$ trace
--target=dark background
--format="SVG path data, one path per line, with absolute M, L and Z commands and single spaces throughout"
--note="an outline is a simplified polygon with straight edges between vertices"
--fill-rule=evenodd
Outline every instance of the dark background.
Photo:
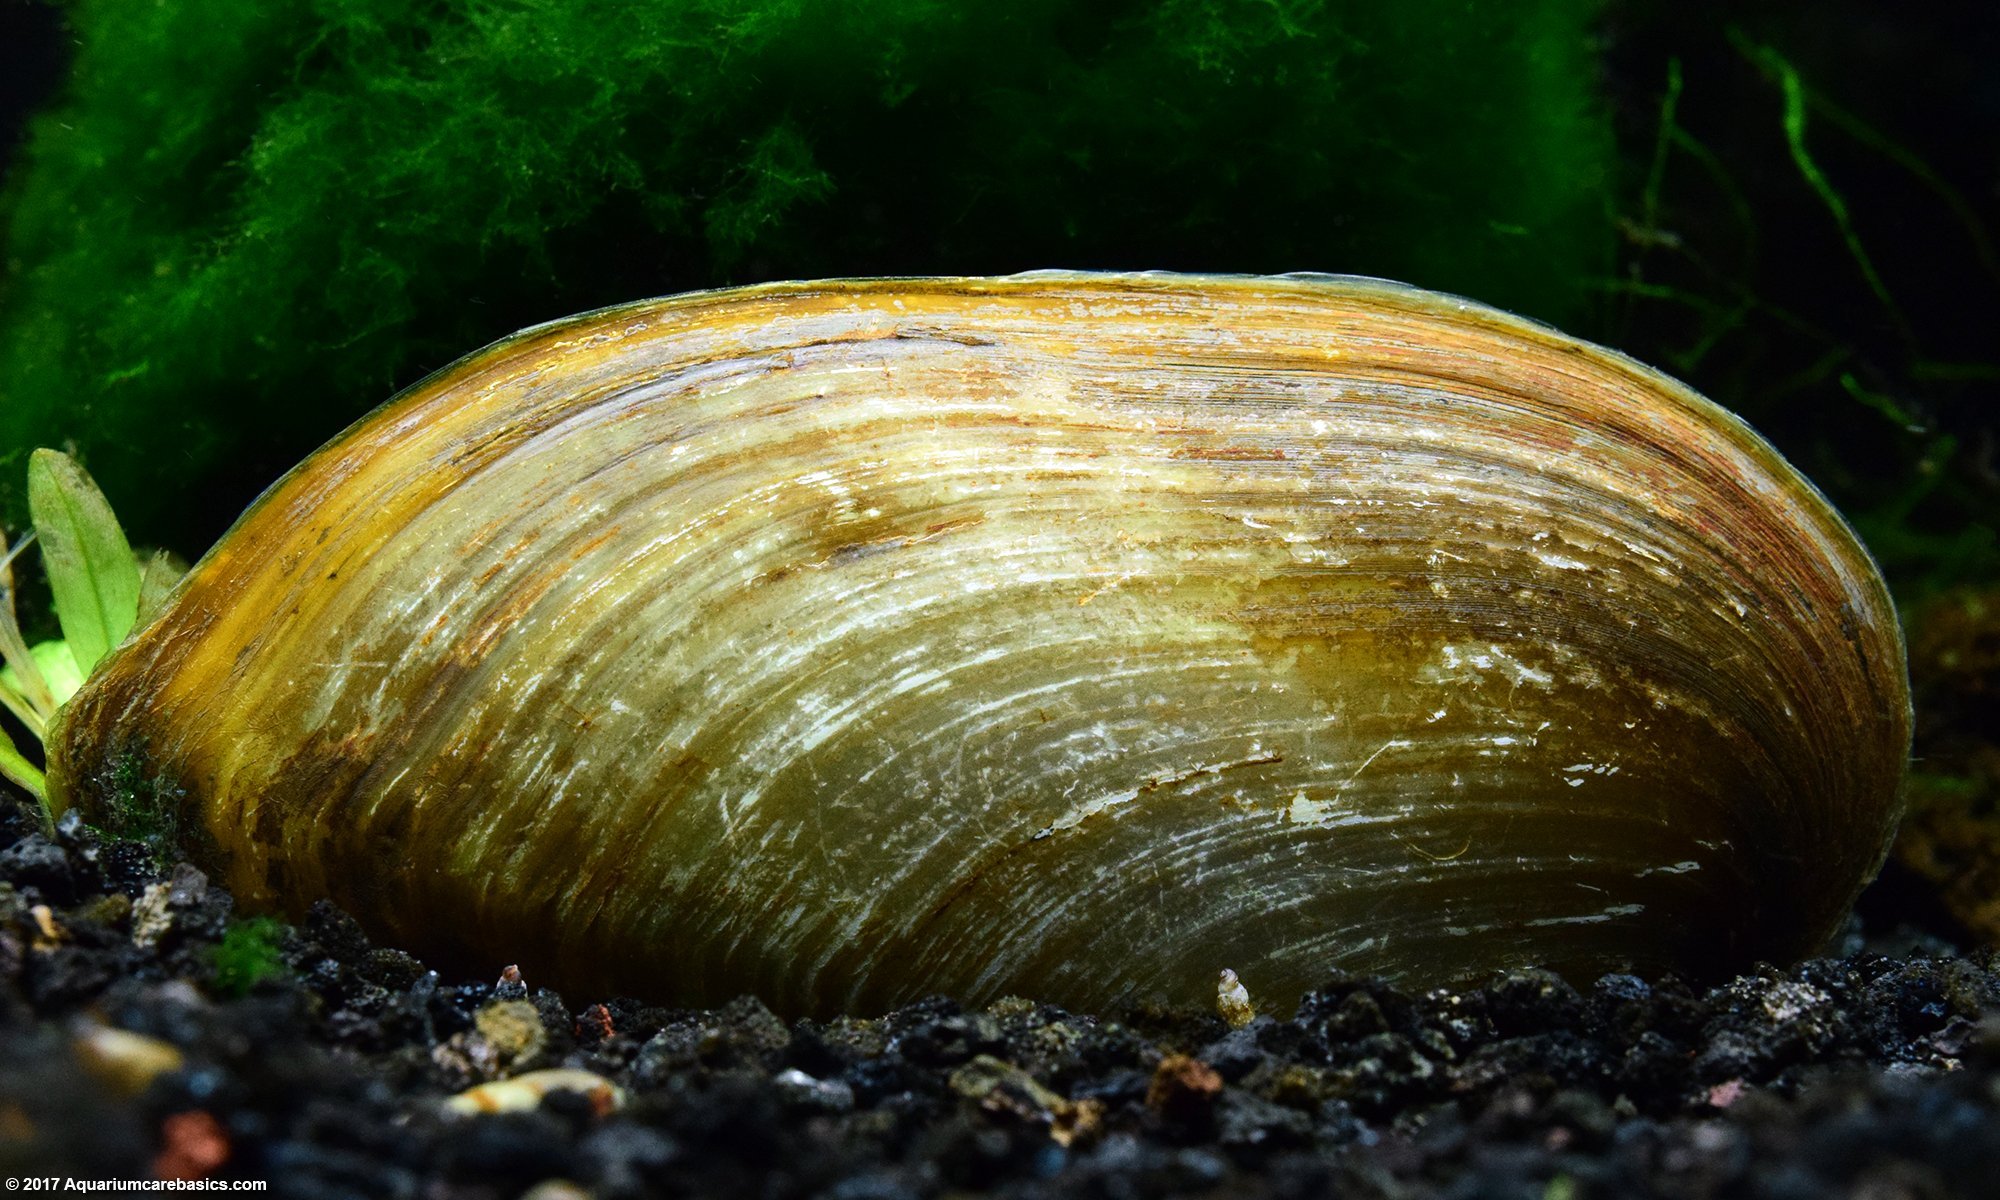
M 1965 2 L 1891 6 L 1862 0 L 1734 6 L 1628 0 L 1608 4 L 1600 24 L 1599 90 L 1612 115 L 1624 170 L 1605 190 L 1615 260 L 1586 311 L 1564 320 L 1572 330 L 1661 366 L 1750 418 L 1817 481 L 1856 523 L 1905 601 L 2000 575 L 1994 516 L 2000 509 L 2000 444 L 1994 406 L 2000 391 L 2000 73 L 2000 5 Z M 12 158 L 28 113 L 61 93 L 71 40 L 61 7 L 12 0 L 0 6 L 0 152 Z M 209 481 L 182 520 L 140 509 L 128 518 L 141 534 L 197 555 L 243 504 L 309 446 L 254 446 Z M 1189 246 L 1182 262 L 1149 244 L 1147 262 L 1123 261 L 1116 246 L 1081 246 L 1076 266 L 1210 267 L 1230 260 L 1228 245 Z M 1786 70 L 1802 102 L 1804 163 L 1786 134 Z M 406 384 L 451 356 L 436 348 L 399 369 L 394 384 Z M 784 262 L 752 259 L 737 269 L 746 280 L 786 273 Z M 313 440 L 333 434 L 350 414 L 329 414 Z M 921 244 L 887 267 L 927 264 Z M 985 269 L 941 259 L 933 271 Z
M 64 31 L 58 10 L 48 5 L 17 0 L 5 0 L 0 3 L 0 132 L 0 173 L 11 163 L 28 114 L 58 86 L 66 57 L 63 44 Z

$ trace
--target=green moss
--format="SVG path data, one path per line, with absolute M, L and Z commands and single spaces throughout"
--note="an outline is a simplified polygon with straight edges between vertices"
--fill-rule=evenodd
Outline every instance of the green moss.
M 178 857 L 182 832 L 181 817 L 184 789 L 153 773 L 142 748 L 128 748 L 112 755 L 97 787 L 103 799 L 99 829 L 110 836 L 139 843 L 147 847 L 156 866 L 163 869 Z
M 240 998 L 248 994 L 259 982 L 282 975 L 287 971 L 280 952 L 287 928 L 282 921 L 269 917 L 254 917 L 232 922 L 212 952 L 213 973 L 210 984 L 216 993 L 229 998 Z
M 1592 94 L 1594 0 L 1361 4 L 1287 0 L 1033 0 L 987 6 L 946 0 L 708 0 L 606 7 L 572 0 L 525 5 L 357 0 L 136 5 L 80 0 L 70 10 L 79 52 L 67 94 L 37 124 L 5 199 L 7 277 L 0 298 L 0 480 L 16 480 L 26 448 L 74 440 L 139 539 L 198 549 L 258 487 L 396 387 L 517 326 L 610 302 L 730 282 L 840 274 L 999 272 L 1047 266 L 1358 272 L 1396 276 L 1566 322 L 1609 263 L 1612 136 Z

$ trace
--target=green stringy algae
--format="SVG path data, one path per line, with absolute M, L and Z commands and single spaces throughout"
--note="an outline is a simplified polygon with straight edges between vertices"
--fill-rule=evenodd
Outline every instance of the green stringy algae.
M 1258 272 L 1310 269 L 1395 276 L 1560 322 L 1573 316 L 1613 252 L 1606 198 L 1615 155 L 1608 119 L 1592 93 L 1594 0 L 1485 5 L 1429 0 L 1383 5 L 1254 0 L 969 5 L 947 0 L 600 5 L 558 0 L 528 6 L 359 0 L 137 5 L 81 0 L 69 10 L 78 55 L 67 89 L 35 125 L 6 191 L 0 365 L 0 513 L 20 526 L 22 457 L 31 446 L 73 443 L 142 542 L 200 549 L 261 486 L 356 415 L 467 349 L 522 325 L 620 300 L 767 278 L 1107 267 Z

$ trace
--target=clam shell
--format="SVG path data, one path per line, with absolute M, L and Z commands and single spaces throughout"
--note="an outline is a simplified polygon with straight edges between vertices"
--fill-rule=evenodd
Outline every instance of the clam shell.
M 538 981 L 707 1004 L 750 990 L 792 1014 L 871 1009 L 937 991 L 975 1001 L 1014 991 L 1088 1008 L 1146 996 L 1207 1003 L 1227 966 L 1260 998 L 1286 1002 L 1337 966 L 1430 985 L 1534 961 L 1584 976 L 1610 967 L 1708 972 L 1812 951 L 1879 865 L 1896 819 L 1910 723 L 1903 650 L 1890 600 L 1867 555 L 1825 500 L 1738 419 L 1629 359 L 1489 308 L 1376 280 L 1038 273 L 1008 278 L 789 283 L 647 301 L 527 330 L 439 372 L 348 430 L 273 487 L 70 705 L 53 746 L 57 800 L 101 811 L 122 755 L 180 787 L 203 861 L 249 903 L 295 910 L 329 896 L 394 943 L 483 972 L 514 961 Z

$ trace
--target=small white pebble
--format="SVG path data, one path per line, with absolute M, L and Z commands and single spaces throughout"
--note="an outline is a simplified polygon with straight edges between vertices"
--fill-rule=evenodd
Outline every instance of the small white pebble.
M 447 1099 L 444 1104 L 448 1110 L 464 1114 L 534 1111 L 545 1097 L 554 1091 L 572 1091 L 585 1095 L 600 1116 L 623 1108 L 626 1099 L 624 1091 L 605 1078 L 588 1071 L 572 1068 L 557 1068 L 530 1072 L 516 1077 L 478 1085 Z

